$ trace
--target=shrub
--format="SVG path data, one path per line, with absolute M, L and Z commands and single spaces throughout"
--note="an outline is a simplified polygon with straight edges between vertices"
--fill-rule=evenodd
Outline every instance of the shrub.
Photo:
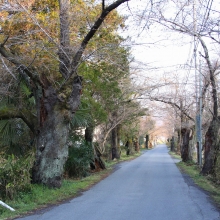
M 34 158 L 34 153 L 30 153 L 25 156 L 20 158 L 15 157 L 13 154 L 8 156 L 7 160 L 0 156 L 0 197 L 6 199 L 13 199 L 18 192 L 29 190 L 31 187 L 31 175 L 30 171 L 33 166 Z
M 69 149 L 69 156 L 67 161 L 65 165 L 65 170 L 69 177 L 84 177 L 88 175 L 90 168 L 90 164 L 94 159 L 94 155 L 92 145 L 91 143 L 87 143 L 86 141 L 82 141 L 81 143 L 75 143 L 75 146 L 71 146 Z

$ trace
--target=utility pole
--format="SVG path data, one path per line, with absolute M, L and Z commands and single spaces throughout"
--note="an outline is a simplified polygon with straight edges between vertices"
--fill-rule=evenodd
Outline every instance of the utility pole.
M 199 67 L 199 78 L 198 80 L 197 70 L 197 44 L 196 46 L 197 38 L 197 17 L 196 13 L 197 5 L 197 0 L 194 0 L 193 3 L 193 14 L 194 32 L 194 59 L 195 77 L 195 84 L 196 102 L 196 134 L 197 138 L 196 139 L 197 152 L 198 158 L 197 156 L 199 166 L 202 166 L 202 133 L 201 131 L 202 127 L 201 116 L 202 110 L 201 112 L 202 106 L 202 98 L 201 79 L 201 70 Z M 198 82 L 199 80 L 199 92 L 198 89 Z
M 199 130 L 198 128 L 199 132 L 199 164 L 201 168 L 202 164 L 202 81 L 201 66 L 201 58 L 199 61 L 199 114 L 200 118 L 199 123 Z

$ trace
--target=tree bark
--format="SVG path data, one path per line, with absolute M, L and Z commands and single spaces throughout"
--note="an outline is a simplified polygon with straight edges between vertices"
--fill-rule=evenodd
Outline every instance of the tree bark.
M 62 178 L 63 170 L 66 161 L 68 156 L 68 146 L 67 144 L 69 132 L 69 126 L 68 122 L 66 122 L 65 118 L 58 108 L 50 113 L 45 121 L 43 126 L 41 128 L 37 137 L 36 146 L 37 144 L 36 159 L 35 164 L 33 170 L 33 183 L 42 183 L 50 187 L 60 187 Z
M 70 47 L 70 39 L 69 20 L 69 16 L 70 0 L 59 0 L 59 8 L 60 28 L 60 46 L 58 54 L 59 56 L 59 68 L 60 72 L 64 78 L 67 78 L 69 74 L 70 70 L 70 58 L 71 54 Z
M 94 126 L 88 126 L 87 128 L 86 126 L 85 133 L 85 138 L 86 142 L 92 143 L 93 142 L 93 138 Z
M 117 126 L 113 128 L 111 132 L 111 147 L 112 151 L 111 149 L 112 155 L 112 160 L 121 158 L 119 156 L 118 147 L 118 143 L 117 130 Z
M 172 152 L 176 149 L 175 148 L 174 135 L 173 137 L 172 135 L 171 142 L 171 150 Z
M 181 153 L 181 157 L 183 162 L 185 162 L 189 161 L 190 157 L 189 159 L 189 143 L 190 133 L 190 129 L 184 128 L 182 128 L 181 131 L 182 138 Z
M 91 170 L 95 170 L 106 169 L 106 168 L 105 164 L 102 158 L 101 157 L 102 155 L 98 147 L 97 143 L 95 143 L 95 147 L 93 141 L 94 126 L 90 125 L 92 126 L 87 127 L 85 131 L 85 138 L 86 142 L 91 143 L 91 145 L 93 149 L 94 154 L 94 158 L 92 162 L 91 161 L 90 166 Z
M 138 138 L 135 138 L 133 142 L 135 151 L 138 152 L 139 152 L 140 149 L 139 145 Z
M 118 159 L 120 159 L 121 153 L 120 143 L 121 139 L 121 124 L 118 124 L 116 128 L 117 128 L 117 145 L 118 155 Z
M 133 147 L 133 143 L 131 139 L 129 138 L 126 143 L 127 150 L 126 153 L 128 155 L 133 155 L 134 153 Z
M 149 135 L 146 135 L 146 139 L 145 146 L 147 150 L 149 147 Z
M 219 123 L 219 119 L 213 119 L 211 122 L 207 132 L 206 133 L 205 137 L 204 150 L 204 164 L 201 173 L 205 175 L 212 174 L 214 174 L 214 170 L 217 157 L 217 153 L 219 150 L 219 141 L 218 134 L 220 125 Z
M 33 168 L 33 183 L 41 183 L 46 185 L 50 187 L 60 187 L 61 185 L 62 177 L 64 169 L 64 166 L 68 156 L 68 144 L 69 130 L 70 128 L 69 123 L 71 118 L 77 109 L 80 103 L 81 87 L 81 81 L 76 76 L 72 88 L 72 92 L 69 97 L 67 102 L 61 102 L 60 98 L 45 77 L 44 81 L 43 79 L 45 87 L 43 91 L 42 97 L 40 99 L 40 103 L 38 111 L 40 116 L 40 121 L 38 129 L 36 131 L 36 159 L 35 164 Z

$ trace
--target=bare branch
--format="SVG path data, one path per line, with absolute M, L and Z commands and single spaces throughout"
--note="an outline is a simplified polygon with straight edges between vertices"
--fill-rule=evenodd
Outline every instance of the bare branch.
M 195 119 L 193 118 L 184 110 L 178 105 L 177 104 L 167 100 L 157 99 L 159 98 L 152 98 L 151 96 L 151 100 L 162 102 L 170 105 L 177 108 L 178 109 L 188 118 L 194 122 L 195 122 Z
M 1 60 L 3 64 L 3 65 L 6 69 L 11 76 L 12 74 L 12 76 L 16 81 L 16 77 L 8 67 L 5 63 L 3 58 L 1 56 Z
M 36 82 L 39 83 L 43 88 L 44 86 L 44 85 L 42 81 L 40 80 L 38 75 L 34 74 L 23 64 L 18 61 L 10 52 L 5 49 L 4 45 L 0 44 L 0 54 L 16 66 L 18 71 L 22 74 L 24 73 L 34 81 L 32 82 Z
M 18 118 L 22 119 L 25 123 L 30 129 L 34 134 L 35 130 L 34 122 L 36 118 L 35 119 L 34 115 L 30 115 L 30 113 L 24 110 L 24 109 L 20 111 L 19 111 L 16 109 L 7 109 L 7 111 L 4 109 L 0 109 L 0 120 L 12 119 L 13 118 Z M 29 118 L 26 116 L 29 115 Z M 24 114 L 25 112 L 25 116 Z

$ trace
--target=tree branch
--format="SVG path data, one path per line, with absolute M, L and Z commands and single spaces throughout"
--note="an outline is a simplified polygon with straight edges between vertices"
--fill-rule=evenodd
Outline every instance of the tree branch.
M 213 111 L 214 117 L 218 118 L 218 104 L 217 91 L 215 78 L 214 74 L 214 70 L 211 63 L 209 55 L 208 49 L 205 43 L 201 37 L 201 36 L 198 35 L 197 37 L 199 40 L 203 48 L 205 55 L 205 59 L 207 63 L 209 71 L 211 86 L 212 84 L 212 90 L 213 106 Z
M 170 105 L 177 108 L 178 109 L 187 117 L 194 122 L 195 122 L 195 118 L 194 120 L 188 113 L 175 103 L 172 102 L 167 100 L 164 100 L 156 98 L 151 98 L 151 100 L 162 102 Z
M 116 1 L 104 9 L 99 17 L 91 28 L 90 30 L 83 40 L 81 44 L 79 49 L 75 55 L 71 64 L 71 70 L 70 74 L 68 78 L 69 78 L 76 73 L 77 67 L 78 69 L 79 62 L 85 49 L 87 45 L 91 39 L 95 34 L 103 22 L 104 20 L 110 12 L 117 8 L 117 7 L 125 2 L 130 1 L 128 0 L 118 0 Z
M 25 124 L 29 127 L 32 132 L 35 133 L 35 128 L 34 124 L 35 118 L 32 114 L 32 117 L 27 111 L 23 110 L 19 111 L 16 109 L 0 109 L 0 120 L 5 120 L 15 118 L 19 118 L 23 120 Z M 26 116 L 29 115 L 29 117 Z
M 0 44 L 0 54 L 13 64 L 17 67 L 17 69 L 20 73 L 21 75 L 25 73 L 25 74 L 33 80 L 33 82 L 38 82 L 36 83 L 40 84 L 43 88 L 44 86 L 43 82 L 39 79 L 38 75 L 33 74 L 26 66 L 18 61 L 10 52 L 5 49 L 4 44 Z
M 105 7 L 105 0 L 102 0 L 102 11 L 104 11 Z

